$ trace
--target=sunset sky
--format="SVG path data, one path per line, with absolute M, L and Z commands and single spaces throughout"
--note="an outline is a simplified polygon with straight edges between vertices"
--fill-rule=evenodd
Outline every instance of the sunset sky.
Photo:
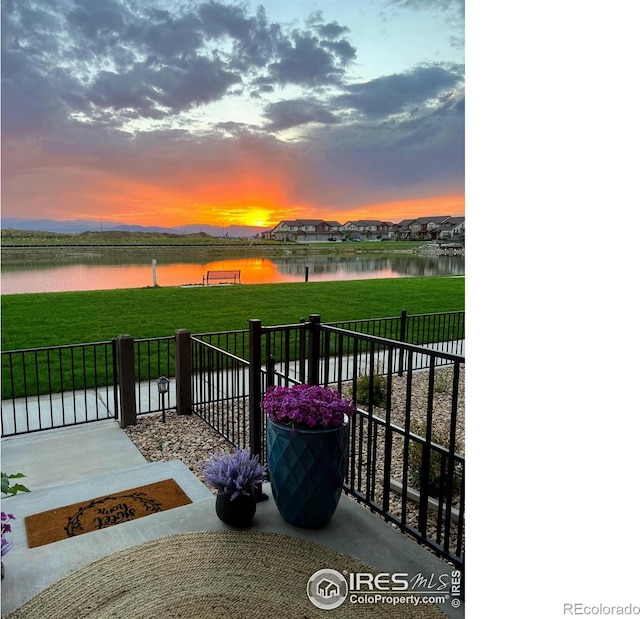
M 298 218 L 400 220 L 427 214 L 464 214 L 464 5 L 462 0 L 268 0 L 247 2 L 188 0 L 2 0 L 2 217 L 111 220 L 131 224 L 177 226 L 191 224 L 274 226 L 281 219 Z

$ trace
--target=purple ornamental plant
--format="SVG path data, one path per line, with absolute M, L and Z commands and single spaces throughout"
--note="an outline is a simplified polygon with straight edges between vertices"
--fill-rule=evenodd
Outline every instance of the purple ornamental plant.
M 344 416 L 352 417 L 356 409 L 353 401 L 342 397 L 338 391 L 332 388 L 299 384 L 291 387 L 273 386 L 268 388 L 262 402 L 262 408 L 272 421 L 290 426 L 297 429 L 325 429 L 339 427 L 344 423 Z
M 30 492 L 30 490 L 21 484 L 14 484 L 9 480 L 26 477 L 23 473 L 9 474 L 0 473 L 1 481 L 1 492 L 5 495 L 14 495 L 20 492 Z M 5 556 L 13 547 L 14 543 L 7 538 L 6 534 L 11 533 L 11 526 L 8 521 L 15 520 L 14 515 L 9 513 L 1 512 L 1 556 Z
M 8 521 L 11 520 L 15 520 L 13 514 L 1 512 L 1 556 L 5 555 L 11 550 L 13 546 L 13 542 L 6 538 L 5 534 L 11 532 L 11 526 Z
M 266 479 L 266 467 L 259 463 L 258 455 L 251 457 L 249 451 L 245 449 L 239 449 L 233 454 L 217 449 L 210 459 L 203 464 L 201 470 L 207 484 L 222 493 L 231 494 L 231 501 L 242 495 L 250 495 L 252 490 Z

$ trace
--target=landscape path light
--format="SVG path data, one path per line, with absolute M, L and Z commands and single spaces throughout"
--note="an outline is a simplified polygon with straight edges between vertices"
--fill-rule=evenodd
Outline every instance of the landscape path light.
M 157 379 L 158 392 L 161 397 L 162 403 L 162 422 L 165 423 L 165 395 L 168 393 L 170 381 L 164 376 L 162 376 Z

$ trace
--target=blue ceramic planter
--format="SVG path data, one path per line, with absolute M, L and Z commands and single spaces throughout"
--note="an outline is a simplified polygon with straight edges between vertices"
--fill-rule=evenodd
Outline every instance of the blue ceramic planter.
M 349 429 L 348 418 L 345 416 L 345 423 L 341 427 L 324 430 L 294 430 L 289 427 L 267 419 L 267 450 L 269 473 L 274 500 L 281 515 L 286 522 L 295 526 L 307 528 L 318 528 L 327 524 L 335 512 L 341 495 L 347 467 Z

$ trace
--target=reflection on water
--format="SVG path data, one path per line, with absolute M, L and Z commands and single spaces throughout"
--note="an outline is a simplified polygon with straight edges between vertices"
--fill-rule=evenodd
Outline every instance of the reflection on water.
M 310 275 L 318 275 L 320 280 L 340 279 L 343 277 L 333 277 L 337 274 L 346 275 L 356 274 L 360 278 L 374 278 L 420 276 L 464 275 L 464 258 L 460 256 L 427 256 L 401 255 L 389 257 L 370 256 L 342 257 L 277 258 L 273 260 L 279 272 L 283 274 L 304 275 L 307 265 Z M 343 279 L 356 279 L 348 276 Z
M 174 286 L 202 284 L 202 278 L 207 270 L 221 270 L 240 269 L 242 284 L 293 282 L 304 281 L 308 270 L 308 281 L 329 281 L 382 278 L 464 275 L 464 256 L 420 256 L 409 253 L 387 256 L 288 256 L 268 258 L 247 258 L 223 260 L 208 260 L 202 256 L 191 261 L 181 255 L 182 262 L 176 262 L 176 256 L 158 257 L 156 261 L 156 281 L 159 286 Z M 99 257 L 92 259 L 84 255 L 80 260 L 72 256 L 65 260 L 43 264 L 35 261 L 15 262 L 9 265 L 2 264 L 2 294 L 131 288 L 153 286 L 153 272 L 151 259 L 125 257 L 118 259 Z

